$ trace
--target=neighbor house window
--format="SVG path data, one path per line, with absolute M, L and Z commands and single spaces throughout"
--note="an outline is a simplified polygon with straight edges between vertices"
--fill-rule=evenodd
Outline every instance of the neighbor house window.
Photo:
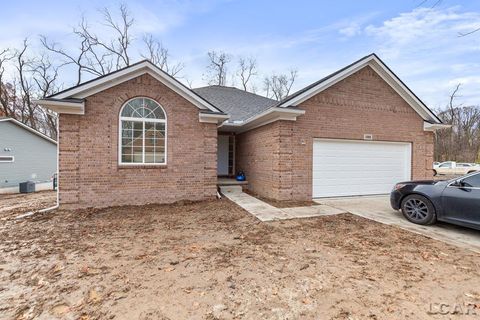
M 166 116 L 164 110 L 158 103 L 151 99 L 147 98 L 134 98 L 126 103 L 123 107 L 120 114 L 120 164 L 166 164 L 166 136 L 167 132 L 166 123 Z
M 0 156 L 0 163 L 5 162 L 9 162 L 7 163 L 14 162 L 14 157 L 12 156 Z

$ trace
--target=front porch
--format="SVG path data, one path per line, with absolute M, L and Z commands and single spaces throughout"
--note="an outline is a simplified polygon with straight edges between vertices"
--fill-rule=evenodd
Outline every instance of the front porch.
M 236 153 L 236 137 L 235 133 L 229 132 L 218 132 L 217 153 L 217 187 L 239 187 L 238 189 L 244 190 L 248 189 L 248 181 L 237 181 L 235 177 L 237 173 L 236 163 L 235 159 Z

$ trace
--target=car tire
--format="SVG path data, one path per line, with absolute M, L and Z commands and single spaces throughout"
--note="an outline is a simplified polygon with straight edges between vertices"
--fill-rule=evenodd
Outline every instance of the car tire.
M 437 176 L 437 171 L 435 170 L 433 170 L 433 176 Z
M 413 223 L 423 225 L 430 225 L 436 223 L 436 214 L 435 209 L 431 201 L 427 198 L 423 196 L 417 194 L 413 194 L 408 196 L 403 199 L 401 205 L 401 209 L 402 213 L 406 219 Z

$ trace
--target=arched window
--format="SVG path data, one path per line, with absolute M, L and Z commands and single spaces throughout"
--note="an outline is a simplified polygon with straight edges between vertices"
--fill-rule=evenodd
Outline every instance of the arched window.
M 147 98 L 135 98 L 128 101 L 122 108 L 120 114 L 120 149 L 119 160 L 120 164 L 166 164 L 166 139 L 167 135 L 166 120 L 166 115 L 163 109 L 158 103 L 151 99 Z

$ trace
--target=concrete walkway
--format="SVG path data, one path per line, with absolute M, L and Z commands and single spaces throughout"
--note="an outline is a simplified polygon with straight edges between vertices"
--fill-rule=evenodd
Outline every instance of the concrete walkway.
M 409 231 L 417 233 L 425 236 L 480 253 L 480 231 L 475 230 L 443 223 L 439 223 L 429 226 L 422 226 L 411 223 L 404 218 L 400 211 L 396 211 L 391 208 L 389 202 L 389 196 L 380 196 L 344 197 L 335 198 L 313 199 L 317 203 L 334 207 L 351 213 L 369 219 L 388 225 L 393 225 Z
M 318 205 L 307 207 L 285 208 L 277 208 L 243 192 L 240 186 L 221 186 L 220 189 L 222 194 L 257 218 L 262 221 L 271 221 L 288 219 L 313 217 L 343 213 L 345 213 L 345 211 L 325 205 Z

